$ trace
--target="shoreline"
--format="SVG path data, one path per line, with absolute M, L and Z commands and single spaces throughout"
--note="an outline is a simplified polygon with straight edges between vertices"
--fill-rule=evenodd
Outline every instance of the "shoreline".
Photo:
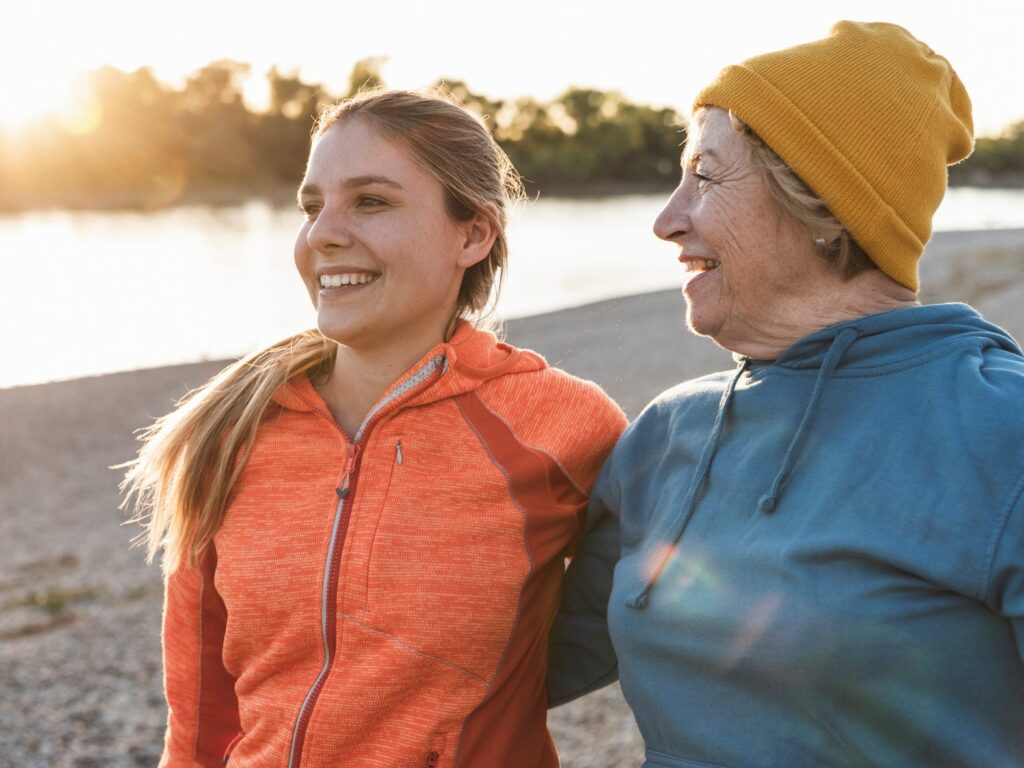
M 173 197 L 150 197 L 110 193 L 75 196 L 53 203 L 41 201 L 25 203 L 23 198 L 11 199 L 0 197 L 0 216 L 15 216 L 25 214 L 52 212 L 150 212 L 178 207 L 202 206 L 209 207 L 233 207 L 256 201 L 283 206 L 295 203 L 296 183 L 292 185 L 255 186 L 251 188 L 216 188 L 186 190 Z M 674 178 L 670 181 L 621 181 L 599 179 L 588 182 L 568 181 L 548 181 L 543 184 L 523 179 L 528 198 L 579 200 L 641 194 L 669 194 L 679 181 Z M 951 176 L 949 188 L 976 188 L 990 190 L 1001 189 L 1015 191 L 1024 188 L 1024 174 L 1013 173 L 995 174 L 974 172 Z

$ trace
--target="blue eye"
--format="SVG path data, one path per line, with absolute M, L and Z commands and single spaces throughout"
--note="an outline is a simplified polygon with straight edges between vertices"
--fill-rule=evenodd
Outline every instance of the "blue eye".
M 385 200 L 374 196 L 364 195 L 358 199 L 358 205 L 362 207 L 378 207 L 387 204 Z

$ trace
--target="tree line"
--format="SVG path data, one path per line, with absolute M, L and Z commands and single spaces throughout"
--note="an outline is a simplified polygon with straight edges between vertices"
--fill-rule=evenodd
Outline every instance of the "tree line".
M 158 81 L 148 67 L 128 73 L 106 66 L 90 74 L 89 98 L 74 119 L 50 117 L 35 123 L 29 131 L 0 133 L 0 210 L 40 207 L 161 207 L 183 199 L 202 201 L 232 201 L 248 195 L 289 195 L 300 179 L 308 151 L 311 122 L 322 107 L 365 86 L 384 85 L 378 58 L 358 62 L 350 74 L 347 93 L 331 94 L 322 85 L 273 69 L 266 75 L 270 102 L 264 111 L 250 110 L 243 97 L 243 86 L 250 73 L 249 65 L 228 61 L 213 62 L 193 73 L 179 89 Z M 534 192 L 598 193 L 628 189 L 669 189 L 678 179 L 678 154 L 685 135 L 682 116 L 676 110 L 633 104 L 615 92 L 573 87 L 547 103 L 530 97 L 507 100 L 493 99 L 473 91 L 461 80 L 441 83 L 457 101 L 481 117 Z M 1024 176 L 1024 125 L 1021 121 L 1000 138 L 979 139 L 974 157 L 954 171 L 953 180 L 992 182 L 1015 175 Z

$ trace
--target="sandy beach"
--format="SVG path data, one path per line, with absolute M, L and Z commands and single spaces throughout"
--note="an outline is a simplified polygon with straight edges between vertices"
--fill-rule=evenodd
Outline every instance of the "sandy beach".
M 164 718 L 159 640 L 161 581 L 158 567 L 145 565 L 142 550 L 129 546 L 138 529 L 124 525 L 117 486 L 120 474 L 108 468 L 134 456 L 133 431 L 170 409 L 174 400 L 204 381 L 225 363 L 215 362 L 115 374 L 72 381 L 0 390 L 0 754 L 0 763 L 21 768 L 156 765 L 161 749 Z M 657 393 L 683 379 L 732 366 L 730 354 L 685 331 L 680 293 L 675 290 L 620 299 L 509 322 L 506 336 L 513 343 L 540 351 L 552 364 L 599 383 L 632 417 Z M 1024 340 L 1024 229 L 939 234 L 929 246 L 922 267 L 923 301 L 968 301 L 987 318 Z M 616 685 L 551 713 L 552 728 L 566 768 L 630 767 L 642 762 L 643 745 Z

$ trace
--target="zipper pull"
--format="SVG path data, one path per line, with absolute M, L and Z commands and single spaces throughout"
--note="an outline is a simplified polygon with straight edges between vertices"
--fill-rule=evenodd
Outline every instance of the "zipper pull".
M 403 459 L 402 446 L 401 440 L 398 440 L 396 446 L 396 462 L 399 466 L 403 463 Z
M 344 466 L 342 485 L 335 490 L 340 500 L 347 497 L 349 489 L 349 481 L 357 459 L 360 452 L 360 446 L 354 443 L 350 443 L 348 447 L 348 457 Z
M 244 732 L 240 731 L 231 741 L 226 748 L 221 763 L 223 765 L 228 765 L 230 756 L 232 752 L 244 736 Z

